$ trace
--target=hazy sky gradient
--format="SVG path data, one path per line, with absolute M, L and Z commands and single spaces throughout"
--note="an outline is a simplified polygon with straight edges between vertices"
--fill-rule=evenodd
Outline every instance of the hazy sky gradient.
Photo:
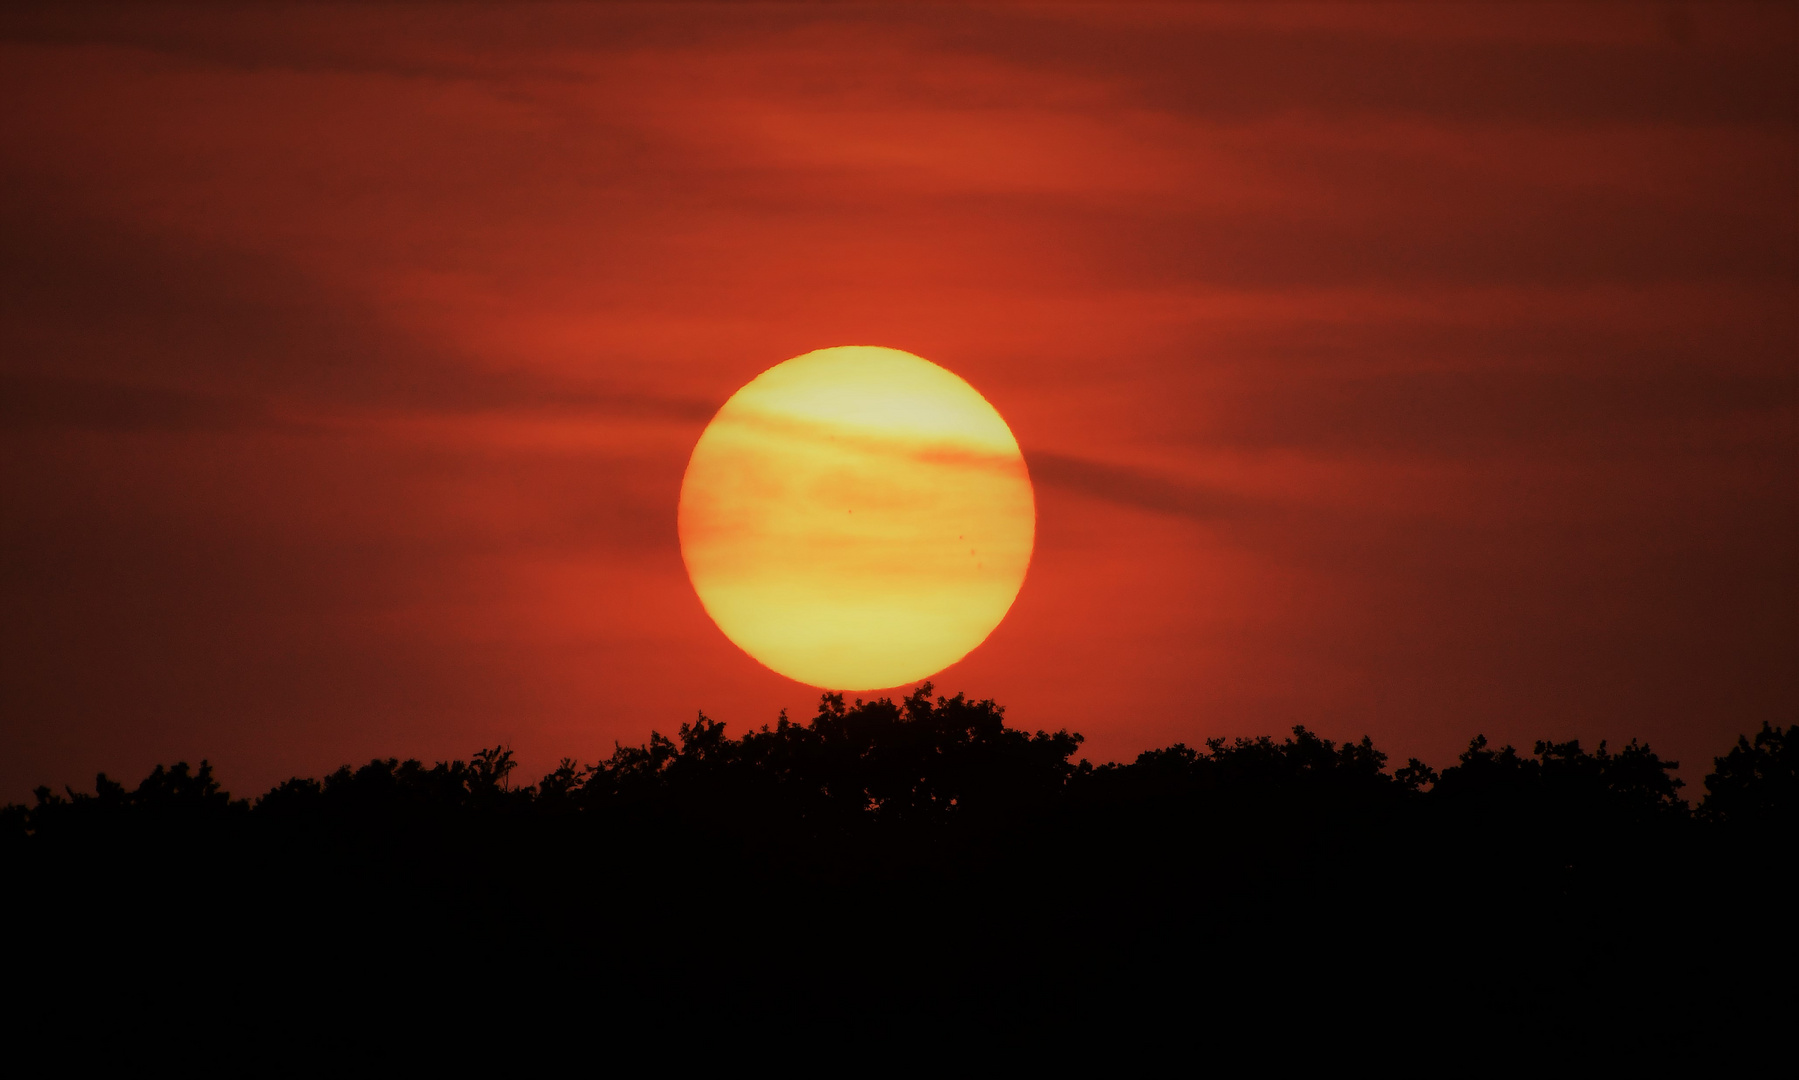
M 1737 733 L 1799 712 L 1799 16 L 1792 5 L 961 7 L 10 5 L 0 19 L 0 794 L 208 756 L 240 793 L 372 755 L 447 757 L 508 741 L 532 770 L 674 728 L 700 708 L 734 727 L 810 712 L 817 693 L 758 667 L 711 626 L 685 579 L 674 528 L 685 457 L 714 409 L 764 367 L 817 347 L 865 342 L 912 350 L 968 378 L 1018 434 L 1038 486 L 1038 554 L 1011 617 L 937 686 L 1001 700 L 1019 726 L 1078 729 L 1101 760 L 1172 741 L 1308 727 L 1446 765 L 1470 738 L 1645 738 L 1699 776 Z

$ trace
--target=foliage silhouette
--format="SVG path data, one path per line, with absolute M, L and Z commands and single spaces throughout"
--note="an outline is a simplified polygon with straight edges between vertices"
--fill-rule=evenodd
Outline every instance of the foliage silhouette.
M 1070 1013 L 1180 1026 L 1199 1009 L 1407 1010 L 1420 1018 L 1500 1014 L 1561 1032 L 1574 1022 L 1663 1024 L 1674 1005 L 1664 990 L 1676 976 L 1708 985 L 1704 1009 L 1749 1015 L 1762 1006 L 1715 935 L 1735 912 L 1787 902 L 1799 728 L 1764 728 L 1719 759 L 1697 814 L 1682 797 L 1674 765 L 1635 741 L 1618 751 L 1539 741 L 1529 755 L 1478 738 L 1441 774 L 1416 759 L 1395 770 L 1370 740 L 1338 744 L 1310 732 L 1149 750 L 1128 764 L 1075 762 L 1080 735 L 1014 730 L 992 700 L 934 697 L 928 684 L 900 700 L 823 696 L 810 723 L 780 719 L 735 739 L 707 716 L 587 766 L 568 759 L 534 784 L 514 785 L 511 751 L 486 748 L 467 761 L 376 760 L 316 779 L 291 778 L 250 802 L 222 792 L 209 765 L 158 767 L 132 791 L 101 774 L 92 794 L 38 788 L 34 804 L 0 811 L 0 847 L 13 880 L 31 882 L 12 917 L 47 940 L 84 940 L 113 956 L 208 948 L 252 978 L 259 964 L 392 954 L 397 942 L 484 942 L 476 951 L 441 944 L 384 973 L 429 994 L 480 979 L 513 986 L 522 972 L 572 1001 L 630 1016 L 690 1009 L 698 996 L 765 1010 L 802 1002 L 813 1022 L 872 1024 L 871 1017 L 1055 1026 Z M 1474 933 L 1529 945 L 1459 952 L 1455 970 L 1417 963 Z
M 1708 793 L 1700 808 L 1701 814 L 1711 820 L 1743 827 L 1760 827 L 1785 830 L 1790 837 L 1799 824 L 1799 724 L 1782 730 L 1764 722 L 1753 743 L 1744 735 L 1725 756 L 1714 759 L 1715 770 L 1704 782 Z

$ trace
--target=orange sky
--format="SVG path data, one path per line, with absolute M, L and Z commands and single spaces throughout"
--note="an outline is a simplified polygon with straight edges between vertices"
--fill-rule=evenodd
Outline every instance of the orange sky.
M 104 770 L 134 778 L 156 761 L 210 757 L 240 792 L 374 755 L 445 757 L 508 741 L 533 771 L 672 729 L 702 708 L 734 727 L 810 712 L 816 693 L 759 667 L 712 627 L 687 583 L 675 537 L 675 504 L 687 455 L 713 409 L 768 365 L 823 345 L 881 343 L 940 362 L 979 388 L 1017 433 L 1038 488 L 1038 551 L 1012 615 L 937 686 L 1001 700 L 1017 725 L 1082 730 L 1092 757 L 1301 724 L 1445 765 L 1476 731 L 1498 740 L 1646 738 L 1700 775 L 1736 733 L 1799 712 L 1799 16 L 1791 5 L 1083 7 L 43 5 L 0 12 L 0 657 L 0 799 Z

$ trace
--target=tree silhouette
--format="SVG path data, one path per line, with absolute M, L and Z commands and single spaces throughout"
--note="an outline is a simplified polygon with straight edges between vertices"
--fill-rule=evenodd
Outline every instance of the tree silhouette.
M 1764 722 L 1752 743 L 1747 736 L 1740 736 L 1736 745 L 1724 756 L 1714 759 L 1715 771 L 1704 780 L 1707 796 L 1701 805 L 1701 814 L 1711 820 L 1738 826 L 1785 830 L 1790 837 L 1799 824 L 1799 724 L 1782 730 Z
M 1740 910 L 1776 910 L 1794 863 L 1795 732 L 1767 726 L 1718 759 L 1696 814 L 1667 763 L 1646 746 L 1537 742 L 1529 754 L 1479 738 L 1441 773 L 1414 759 L 1396 770 L 1368 738 L 1339 744 L 1310 732 L 1151 749 L 1127 764 L 1075 762 L 1080 735 L 1011 729 L 995 701 L 936 697 L 928 684 L 899 700 L 824 695 L 809 722 L 780 719 L 737 737 L 706 716 L 586 765 L 567 758 L 535 784 L 516 785 L 507 748 L 431 765 L 393 757 L 281 783 L 251 802 L 222 792 L 209 764 L 158 766 L 133 790 L 100 774 L 92 794 L 38 788 L 34 804 L 0 811 L 0 848 L 27 941 L 71 943 L 145 966 L 199 949 L 256 983 L 261 965 L 332 957 L 333 994 L 359 994 L 396 979 L 423 995 L 458 987 L 534 986 L 557 1002 L 633 1016 L 690 1014 L 699 1001 L 732 1000 L 779 1027 L 800 1007 L 812 1026 L 985 1024 L 1057 1037 L 1072 1015 L 1177 1029 L 1197 1014 L 1244 1009 L 1400 1009 L 1448 1022 L 1493 1013 L 1560 1033 L 1579 1017 L 1621 1027 L 1682 1014 L 1759 1015 L 1746 970 L 1786 962 L 1791 945 L 1764 944 L 1752 960 L 1709 937 Z M 1670 979 L 1707 987 L 1704 1003 L 1667 996 Z

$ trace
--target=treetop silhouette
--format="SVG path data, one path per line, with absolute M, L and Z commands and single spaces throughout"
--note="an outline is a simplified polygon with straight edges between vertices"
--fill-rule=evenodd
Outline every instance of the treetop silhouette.
M 235 980 L 280 995 L 305 985 L 291 974 L 317 964 L 330 996 L 361 995 L 379 1012 L 395 987 L 498 1009 L 500 994 L 648 1022 L 668 1016 L 713 1018 L 721 1001 L 757 1016 L 762 1034 L 894 1018 L 900 1030 L 1034 1030 L 1051 1041 L 1093 1016 L 1170 1028 L 1254 1002 L 1382 1020 L 1396 1012 L 1456 1026 L 1472 1016 L 1509 1015 L 1542 1033 L 1669 1020 L 1669 986 L 1704 986 L 1704 1007 L 1734 1017 L 1760 1014 L 1745 967 L 1785 963 L 1759 945 L 1752 957 L 1713 932 L 1741 913 L 1779 906 L 1792 873 L 1795 728 L 1766 727 L 1719 758 L 1695 812 L 1667 763 L 1646 746 L 1539 742 L 1528 753 L 1478 737 L 1441 773 L 1414 759 L 1395 770 L 1368 738 L 1339 744 L 1309 731 L 1150 749 L 1127 763 L 1076 762 L 1079 734 L 1012 729 L 995 701 L 934 697 L 928 684 L 901 699 L 852 700 L 826 693 L 807 723 L 785 717 L 736 737 L 707 716 L 586 765 L 567 758 L 536 783 L 518 784 L 507 748 L 431 765 L 392 757 L 284 782 L 251 801 L 221 791 L 210 764 L 159 766 L 133 789 L 101 774 L 92 793 L 38 789 L 34 803 L 0 811 L 0 860 L 15 881 L 13 925 L 46 947 L 92 949 L 77 971 L 118 961 L 167 974 L 167 956 L 236 957 Z M 195 964 L 196 995 L 219 1001 L 208 965 Z
M 1415 758 L 1394 771 L 1368 737 L 1339 745 L 1298 725 L 1287 738 L 1210 739 L 1201 750 L 1180 743 L 1142 753 L 1129 764 L 1073 762 L 1083 737 L 1067 731 L 1030 733 L 1006 726 L 1004 708 L 991 700 L 935 696 L 928 682 L 903 698 L 847 701 L 842 694 L 824 693 L 810 722 L 797 724 L 786 716 L 736 738 L 703 713 L 671 738 L 655 731 L 641 746 L 617 745 L 609 758 L 584 766 L 569 758 L 533 785 L 512 785 L 515 762 L 508 748 L 483 749 L 466 761 L 376 760 L 317 779 L 291 778 L 249 803 L 221 791 L 210 764 L 158 766 L 133 790 L 100 773 L 93 794 L 38 788 L 34 805 L 5 807 L 4 828 L 14 839 L 124 829 L 169 829 L 240 819 L 294 823 L 311 818 L 394 822 L 432 818 L 582 815 L 619 819 L 680 818 L 742 833 L 779 828 L 818 834 L 877 825 L 1017 827 L 1045 816 L 1123 811 L 1308 814 L 1429 813 L 1540 827 L 1547 821 L 1644 825 L 1701 822 L 1791 822 L 1795 804 L 1795 729 L 1764 728 L 1719 759 L 1696 815 L 1681 796 L 1676 766 L 1634 740 L 1617 753 L 1572 742 L 1537 742 L 1529 756 L 1476 735 L 1457 763 L 1439 772 Z

